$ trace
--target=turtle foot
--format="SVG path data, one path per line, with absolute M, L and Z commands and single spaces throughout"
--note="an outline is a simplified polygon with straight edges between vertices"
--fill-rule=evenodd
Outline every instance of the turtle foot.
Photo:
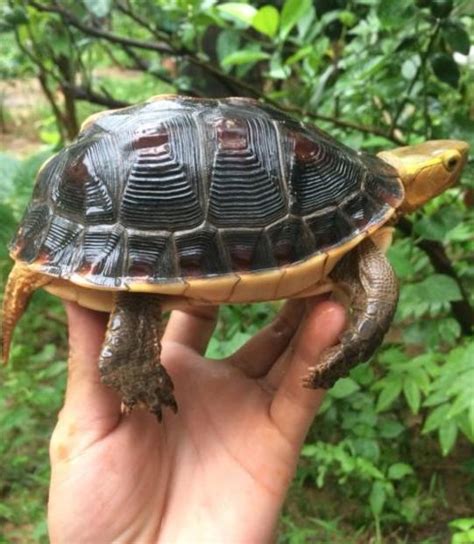
M 122 413 L 126 415 L 130 414 L 135 407 L 144 408 L 156 415 L 158 421 L 162 422 L 162 417 L 163 407 L 169 407 L 173 412 L 177 413 L 177 404 L 173 392 L 173 383 L 165 368 L 160 364 L 155 364 L 151 367 L 135 367 L 131 365 L 112 370 L 101 377 L 102 383 L 115 389 L 122 396 Z
M 148 294 L 121 292 L 116 295 L 116 304 L 111 314 L 99 361 L 101 381 L 121 394 L 122 398 L 122 412 L 126 414 L 131 412 L 135 406 L 140 406 L 155 414 L 158 420 L 161 421 L 163 407 L 169 407 L 176 413 L 177 407 L 173 392 L 173 383 L 164 366 L 160 362 L 161 342 L 161 316 L 160 297 Z
M 340 344 L 327 349 L 323 352 L 318 365 L 309 368 L 308 373 L 303 379 L 303 386 L 307 388 L 316 389 L 330 389 L 338 379 L 347 375 L 350 371 L 351 365 L 347 364 L 344 352 Z

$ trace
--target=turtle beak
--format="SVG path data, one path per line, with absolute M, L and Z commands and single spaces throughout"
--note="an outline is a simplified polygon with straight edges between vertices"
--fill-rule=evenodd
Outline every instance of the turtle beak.
M 467 142 L 456 140 L 434 140 L 411 146 L 403 147 L 379 154 L 379 156 L 396 168 L 405 187 L 405 200 L 400 208 L 401 212 L 408 213 L 415 210 L 456 183 L 459 179 L 467 160 L 469 148 Z

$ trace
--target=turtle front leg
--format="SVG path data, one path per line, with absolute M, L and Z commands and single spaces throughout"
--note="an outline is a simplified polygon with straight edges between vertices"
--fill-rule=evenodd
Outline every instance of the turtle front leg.
M 162 328 L 161 323 L 162 310 L 159 296 L 141 293 L 118 292 L 115 307 L 110 316 L 105 339 L 99 359 L 99 369 L 102 382 L 118 391 L 122 397 L 122 408 L 125 413 L 129 413 L 135 405 L 140 405 L 156 415 L 160 422 L 162 418 L 162 406 L 168 406 L 176 413 L 177 406 L 173 393 L 173 384 L 165 368 L 160 362 Z
M 340 378 L 347 375 L 353 366 L 370 358 L 380 345 L 391 324 L 397 306 L 399 290 L 398 281 L 392 268 L 385 256 L 370 239 L 366 239 L 338 263 L 331 274 L 331 278 L 350 296 L 352 313 L 349 326 L 340 338 L 340 343 L 324 351 L 317 366 L 310 368 L 310 372 L 304 380 L 304 386 L 312 388 L 330 388 Z

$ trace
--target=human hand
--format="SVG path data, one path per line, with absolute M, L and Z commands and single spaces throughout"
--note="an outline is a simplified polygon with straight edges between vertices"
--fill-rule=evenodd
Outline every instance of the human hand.
M 176 311 L 172 313 L 163 338 L 162 360 L 174 382 L 179 410 L 177 416 L 167 409 L 159 425 L 154 415 L 138 410 L 125 417 L 120 415 L 120 399 L 116 393 L 100 383 L 97 363 L 108 316 L 66 303 L 70 333 L 69 372 L 65 402 L 52 437 L 50 450 L 52 469 L 48 518 L 50 537 L 53 543 L 93 543 L 130 542 L 144 544 L 157 542 L 256 543 L 269 541 L 275 532 L 281 507 L 295 471 L 301 445 L 323 397 L 323 391 L 302 389 L 301 383 L 308 367 L 314 365 L 322 351 L 335 342 L 344 325 L 344 310 L 336 303 L 314 300 L 289 301 L 273 322 L 254 337 L 235 354 L 223 361 L 207 360 L 203 355 L 215 326 L 216 310 L 212 308 L 196 308 L 188 312 Z

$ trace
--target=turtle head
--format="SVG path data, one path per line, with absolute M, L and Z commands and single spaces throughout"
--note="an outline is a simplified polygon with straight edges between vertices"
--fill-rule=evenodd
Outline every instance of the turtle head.
M 411 146 L 403 147 L 379 153 L 378 156 L 390 164 L 397 170 L 405 189 L 405 198 L 399 209 L 403 213 L 409 213 L 424 205 L 427 201 L 440 194 L 459 180 L 463 168 L 467 160 L 469 146 L 466 142 L 455 140 L 434 140 Z

